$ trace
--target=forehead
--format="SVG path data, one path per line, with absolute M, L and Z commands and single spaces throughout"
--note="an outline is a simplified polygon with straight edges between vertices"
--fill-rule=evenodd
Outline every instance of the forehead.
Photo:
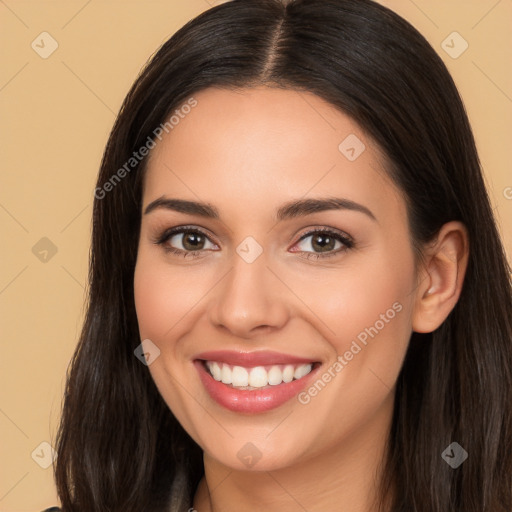
M 342 195 L 351 200 L 385 206 L 386 201 L 398 193 L 385 172 L 382 152 L 352 119 L 321 98 L 309 92 L 264 87 L 235 90 L 211 88 L 193 94 L 194 108 L 176 108 L 172 126 L 150 153 L 145 178 L 145 204 L 163 195 L 193 199 L 201 198 L 213 203 L 227 203 L 240 209 L 266 207 L 271 203 L 278 204 L 285 200 L 308 196 Z

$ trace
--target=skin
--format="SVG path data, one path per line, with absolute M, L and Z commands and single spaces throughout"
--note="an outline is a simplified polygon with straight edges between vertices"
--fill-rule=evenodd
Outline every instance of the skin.
M 205 475 L 195 494 L 194 507 L 198 512 L 329 510 L 371 512 L 391 419 L 396 382 L 412 331 L 431 332 L 444 321 L 459 297 L 467 261 L 468 245 L 465 227 L 456 221 L 444 225 L 437 239 L 424 248 L 425 264 L 419 266 L 412 248 L 404 198 L 385 173 L 385 159 L 379 149 L 354 121 L 312 93 L 262 87 L 233 91 L 211 88 L 194 95 L 198 103 L 151 151 L 144 183 L 143 212 L 152 201 L 162 197 L 208 202 L 219 210 L 219 220 L 158 208 L 142 216 L 134 289 L 141 340 L 150 339 L 161 353 L 148 368 L 162 396 L 183 427 L 204 450 Z M 213 401 L 205 390 L 191 361 L 200 351 L 222 349 L 246 351 L 274 350 L 322 362 L 321 376 L 366 328 L 372 326 L 397 302 L 402 309 L 305 405 L 294 398 L 276 409 L 256 414 L 230 412 Z M 285 203 L 299 198 L 343 197 L 369 208 L 376 219 L 349 209 L 323 211 L 277 222 L 273 212 Z M 153 242 L 168 228 L 185 225 L 201 228 L 207 233 L 201 253 L 195 257 L 174 255 Z M 299 240 L 309 229 L 324 227 L 348 234 L 356 245 L 327 258 L 314 259 L 322 250 L 312 244 L 315 235 Z M 337 147 L 350 134 L 355 134 L 367 148 L 352 162 Z M 249 264 L 235 250 L 248 235 L 255 239 L 264 252 Z M 262 457 L 250 468 L 236 454 L 250 441 Z M 186 251 L 181 234 L 167 241 L 167 245 Z M 330 254 L 344 247 L 337 243 Z

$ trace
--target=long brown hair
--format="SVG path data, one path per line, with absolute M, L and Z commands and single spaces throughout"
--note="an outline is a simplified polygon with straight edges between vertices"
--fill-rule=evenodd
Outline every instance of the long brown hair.
M 433 238 L 444 223 L 456 219 L 467 225 L 471 251 L 461 298 L 445 322 L 434 333 L 413 335 L 397 384 L 394 413 L 381 493 L 383 499 L 393 487 L 392 512 L 510 512 L 512 508 L 512 306 L 510 273 L 490 207 L 469 122 L 459 94 L 443 62 L 428 43 L 410 24 L 383 6 L 368 0 L 235 0 L 205 11 L 174 34 L 154 55 L 129 91 L 113 128 L 104 153 L 97 188 L 109 193 L 95 194 L 88 305 L 84 326 L 69 370 L 61 422 L 57 438 L 56 483 L 64 512 L 187 510 L 203 472 L 202 450 L 186 433 L 165 404 L 147 370 L 133 354 L 140 341 L 133 294 L 133 277 L 138 245 L 145 157 L 110 188 L 104 186 L 141 146 L 155 138 L 154 130 L 166 121 L 171 112 L 194 93 L 210 86 L 233 88 L 266 85 L 313 92 L 353 118 L 375 140 L 389 159 L 389 175 L 402 191 L 407 204 L 411 238 L 417 248 Z M 469 453 L 466 461 L 454 470 L 440 456 L 451 442 L 457 442 Z

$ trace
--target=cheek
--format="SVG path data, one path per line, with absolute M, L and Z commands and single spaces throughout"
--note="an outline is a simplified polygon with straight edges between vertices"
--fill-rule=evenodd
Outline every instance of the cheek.
M 134 276 L 134 289 L 135 305 L 141 338 L 159 339 L 164 330 L 169 319 L 167 310 L 172 309 L 174 300 L 173 295 L 170 291 L 173 287 L 173 284 L 166 281 L 159 272 L 157 266 L 146 264 L 144 256 L 138 258 Z M 168 330 L 171 325 L 167 325 Z
M 141 337 L 157 340 L 163 340 L 176 323 L 192 311 L 194 306 L 205 292 L 206 284 L 200 276 L 190 272 L 181 272 L 164 261 L 160 256 L 151 254 L 142 248 L 139 252 L 134 275 L 134 294 L 137 317 Z
M 413 284 L 414 275 L 412 265 L 396 266 L 386 265 L 383 260 L 379 265 L 373 263 L 352 269 L 348 268 L 337 274 L 326 275 L 325 278 L 315 280 L 314 285 L 306 280 L 302 280 L 302 286 L 297 293 L 308 298 L 307 303 L 311 309 L 324 324 L 327 339 L 344 340 L 355 338 L 366 329 L 376 324 L 378 331 L 391 325 L 402 322 L 408 315 L 404 314 L 412 300 L 411 288 Z M 344 348 L 342 343 L 339 348 Z
M 332 362 L 340 355 L 343 359 L 343 379 L 345 390 L 352 388 L 355 393 L 357 386 L 371 384 L 376 378 L 372 371 L 383 381 L 392 385 L 398 375 L 410 338 L 414 294 L 411 293 L 414 285 L 414 260 L 411 252 L 404 251 L 399 254 L 390 248 L 357 259 L 357 264 L 347 265 L 343 270 L 326 276 L 312 284 L 304 279 L 296 293 L 308 297 L 307 305 L 321 322 L 316 322 L 333 351 Z
M 149 365 L 148 369 L 160 393 L 170 408 L 180 419 L 181 423 L 188 426 L 189 432 L 195 432 L 187 417 L 184 413 L 190 405 L 180 391 L 181 387 L 179 383 L 187 382 L 189 378 L 183 366 L 172 364 L 178 357 L 178 343 L 172 341 L 180 335 L 179 330 L 183 324 L 176 324 L 189 313 L 193 304 L 197 302 L 197 292 L 189 291 L 191 287 L 187 285 L 186 279 L 167 264 L 158 256 L 140 247 L 134 275 L 134 293 L 137 318 L 141 340 L 150 339 L 159 349 L 162 356 L 157 358 Z
M 316 282 L 309 295 L 308 305 L 322 322 L 316 322 L 334 353 L 325 370 L 318 378 L 327 384 L 316 381 L 299 398 L 300 403 L 305 404 L 309 414 L 304 419 L 304 428 L 315 429 L 319 418 L 336 425 L 337 429 L 324 436 L 324 443 L 337 443 L 340 436 L 349 434 L 385 409 L 392 407 L 393 388 L 401 368 L 411 334 L 412 296 L 410 292 L 414 281 L 414 261 L 407 256 L 399 262 L 392 254 L 387 257 L 383 253 L 374 255 L 364 262 L 360 259 L 355 266 Z

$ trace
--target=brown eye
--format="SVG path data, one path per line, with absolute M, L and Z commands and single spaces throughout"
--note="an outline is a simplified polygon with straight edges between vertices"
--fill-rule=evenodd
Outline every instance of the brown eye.
M 191 231 L 187 231 L 180 235 L 176 235 L 170 238 L 176 238 L 176 236 L 182 236 L 181 243 L 185 250 L 198 250 L 203 249 L 205 242 L 206 238 L 202 234 L 195 232 Z
M 296 245 L 299 249 L 293 252 L 303 252 L 308 253 L 308 257 L 310 256 L 321 258 L 335 255 L 353 247 L 354 243 L 349 237 L 340 233 L 330 230 L 318 229 L 305 234 Z
M 195 255 L 203 251 L 210 250 L 218 247 L 210 240 L 208 236 L 199 230 L 185 227 L 181 227 L 179 228 L 173 228 L 167 231 L 154 242 L 157 244 L 162 245 L 167 252 L 169 252 L 185 256 Z
M 333 237 L 322 233 L 318 234 L 312 236 L 311 246 L 315 251 L 322 252 L 327 251 L 334 250 L 336 243 L 336 239 Z

